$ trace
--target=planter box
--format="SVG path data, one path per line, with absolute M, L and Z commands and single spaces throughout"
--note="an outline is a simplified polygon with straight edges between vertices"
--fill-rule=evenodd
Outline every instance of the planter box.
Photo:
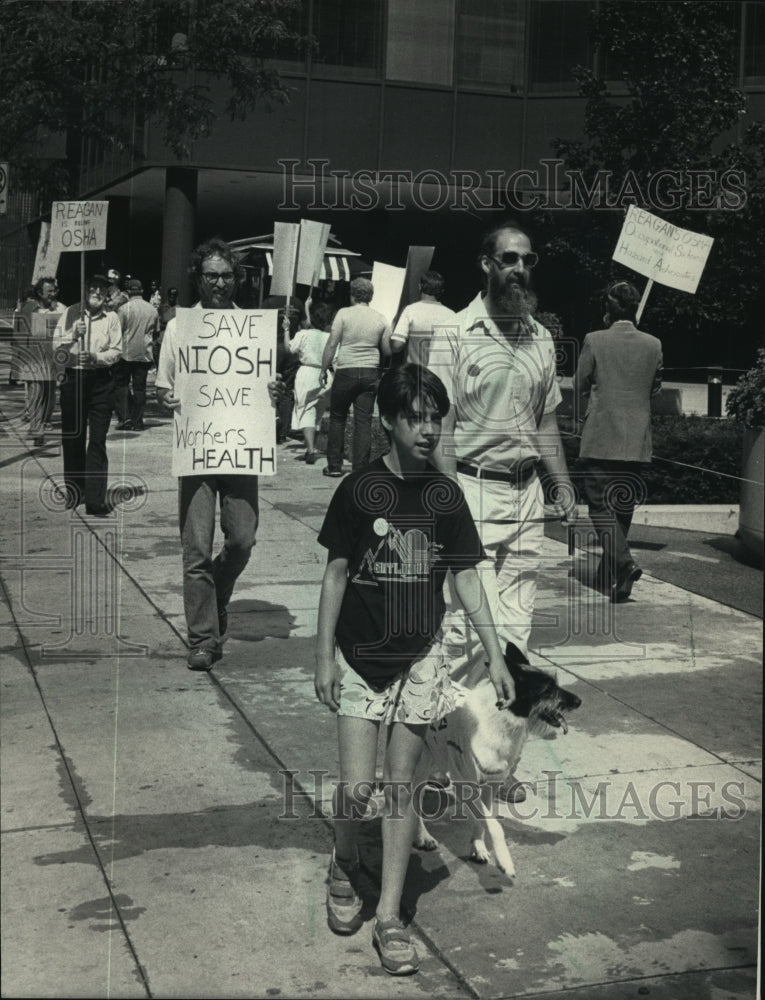
M 765 520 L 764 488 L 765 462 L 765 430 L 761 429 L 745 428 L 743 442 L 742 477 L 739 516 L 739 536 L 742 542 L 751 553 L 762 560 L 764 547 L 763 524 Z

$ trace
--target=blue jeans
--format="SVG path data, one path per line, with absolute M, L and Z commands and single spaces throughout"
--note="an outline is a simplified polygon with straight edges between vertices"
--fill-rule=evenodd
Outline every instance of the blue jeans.
M 354 427 L 352 451 L 352 470 L 362 469 L 369 464 L 371 451 L 371 421 L 375 397 L 380 375 L 378 368 L 342 368 L 336 370 L 331 390 L 329 410 L 330 414 L 327 449 L 327 465 L 330 470 L 340 470 L 343 464 L 345 425 L 350 406 L 354 408 Z
M 183 596 L 189 643 L 192 649 L 217 649 L 219 642 L 218 608 L 227 606 L 237 579 L 247 564 L 255 539 L 258 522 L 258 478 L 254 476 L 188 476 L 179 478 L 179 517 L 183 559 Z M 220 522 L 224 537 L 223 547 L 214 560 L 212 554 L 218 494 L 220 498 Z

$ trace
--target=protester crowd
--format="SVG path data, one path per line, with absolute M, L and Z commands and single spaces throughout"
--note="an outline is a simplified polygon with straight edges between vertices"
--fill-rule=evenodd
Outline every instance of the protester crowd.
M 500 705 L 514 701 L 513 670 L 526 666 L 544 534 L 545 503 L 553 500 L 560 518 L 572 525 L 578 512 L 555 415 L 561 401 L 552 336 L 539 321 L 531 279 L 538 257 L 521 225 L 507 218 L 489 228 L 479 249 L 479 287 L 473 300 L 457 314 L 441 303 L 445 280 L 434 270 L 420 275 L 420 301 L 408 304 L 393 324 L 374 307 L 374 284 L 364 277 L 350 282 L 350 304 L 338 309 L 316 290 L 307 301 L 285 296 L 264 299 L 263 308 L 277 311 L 277 372 L 268 384 L 277 442 L 294 435 L 304 441 L 306 465 L 316 464 L 322 417 L 330 413 L 324 475 L 339 480 L 317 541 L 329 550 L 319 609 L 315 687 L 318 699 L 337 715 L 341 773 L 326 899 L 329 927 L 338 934 L 359 930 L 363 903 L 358 884 L 357 824 L 346 817 L 362 814 L 367 800 L 348 789 L 373 786 L 378 728 L 389 727 L 385 769 L 388 813 L 409 819 L 405 824 L 384 820 L 382 886 L 372 937 L 384 969 L 395 976 L 417 971 L 417 955 L 399 915 L 414 816 L 407 793 L 429 729 L 459 704 L 459 690 L 476 686 L 488 674 Z M 25 381 L 32 447 L 43 446 L 60 384 L 64 506 L 98 517 L 109 514 L 107 436 L 113 416 L 119 431 L 143 432 L 148 373 L 155 367 L 157 401 L 170 411 L 179 411 L 177 289 L 144 286 L 114 269 L 85 281 L 84 302 L 62 306 L 54 277 L 42 277 L 17 313 L 12 384 Z M 582 440 L 587 502 L 603 555 L 594 583 L 615 602 L 627 600 L 641 574 L 626 543 L 641 465 L 651 460 L 650 399 L 661 385 L 661 343 L 635 326 L 640 295 L 623 280 L 604 292 L 604 329 L 588 333 L 573 383 L 589 401 Z M 180 476 L 178 509 L 189 669 L 208 672 L 221 657 L 233 589 L 251 557 L 259 524 L 258 475 L 211 472 Z M 242 273 L 235 252 L 219 238 L 197 246 L 190 262 L 201 308 L 234 311 Z M 370 463 L 375 403 L 390 450 Z M 497 794 L 508 801 L 522 801 L 525 793 L 512 774 Z M 353 407 L 350 475 L 344 467 L 346 422 Z M 224 542 L 214 554 L 215 525 L 219 518 Z

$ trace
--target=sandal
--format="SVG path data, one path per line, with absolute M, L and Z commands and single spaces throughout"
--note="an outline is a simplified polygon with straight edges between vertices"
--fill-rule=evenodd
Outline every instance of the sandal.
M 400 920 L 394 918 L 386 921 L 375 920 L 373 931 L 373 944 L 378 952 L 383 967 L 390 975 L 406 975 L 415 973 L 420 969 L 417 954 L 410 937 Z
M 329 927 L 336 934 L 350 935 L 358 931 L 364 921 L 361 915 L 363 902 L 356 889 L 359 871 L 358 858 L 352 866 L 340 867 L 333 850 L 330 862 L 326 903 Z

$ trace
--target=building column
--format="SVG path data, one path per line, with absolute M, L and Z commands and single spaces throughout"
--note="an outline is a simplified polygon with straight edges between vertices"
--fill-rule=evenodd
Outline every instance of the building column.
M 164 206 L 161 287 L 165 296 L 167 287 L 176 286 L 179 292 L 178 304 L 182 306 L 192 306 L 196 293 L 188 272 L 190 254 L 194 246 L 196 204 L 197 200 L 197 169 L 181 167 L 167 167 L 166 172 L 165 199 Z

